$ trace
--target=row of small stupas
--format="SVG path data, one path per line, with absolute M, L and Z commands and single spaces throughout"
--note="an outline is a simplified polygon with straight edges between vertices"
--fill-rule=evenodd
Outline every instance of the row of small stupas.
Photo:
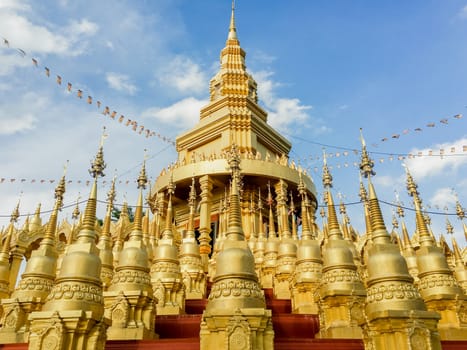
M 201 110 L 199 124 L 177 138 L 178 165 L 160 175 L 148 196 L 149 211 L 143 216 L 143 191 L 147 184 L 145 163 L 137 180 L 139 195 L 132 224 L 124 207 L 117 223 L 111 222 L 115 182 L 108 194 L 106 214 L 101 227 L 96 217 L 98 178 L 102 176 L 105 166 L 102 144 L 89 170 L 94 180 L 84 213 L 75 212 L 75 222 L 58 224 L 66 183 L 64 176 L 55 190 L 55 207 L 45 225 L 39 209 L 21 228 L 16 227 L 18 208 L 13 212 L 10 225 L 4 230 L 0 258 L 0 343 L 29 343 L 30 350 L 69 349 L 104 349 L 107 340 L 145 340 L 158 338 L 156 315 L 179 315 L 185 313 L 185 300 L 208 299 L 200 324 L 200 349 L 274 349 L 274 328 L 271 309 L 267 309 L 264 290 L 272 291 L 273 298 L 291 301 L 292 313 L 318 315 L 320 324 L 317 338 L 362 338 L 366 349 L 441 349 L 441 340 L 467 340 L 467 321 L 465 253 L 453 239 L 453 250 L 448 250 L 446 241 L 437 242 L 424 215 L 417 185 L 407 172 L 407 188 L 414 201 L 416 216 L 416 231 L 410 239 L 404 222 L 403 209 L 399 208 L 401 233 L 397 222 L 391 233 L 387 231 L 373 184 L 373 164 L 362 141 L 360 170 L 369 183 L 360 190 L 366 225 L 365 234 L 360 234 L 351 226 L 343 205 L 335 205 L 331 189 L 332 177 L 326 162 L 322 168 L 327 208 L 323 213 L 323 227 L 316 225 L 317 193 L 311 178 L 286 162 L 292 145 L 267 123 L 267 114 L 258 103 L 256 82 L 246 70 L 245 53 L 238 42 L 233 8 L 228 37 L 220 58 L 221 67 L 210 83 L 210 103 Z M 301 212 L 301 229 L 292 214 L 295 208 Z M 283 155 L 275 162 L 257 154 Z M 222 151 L 223 157 L 197 157 Z M 22 260 L 26 260 L 24 273 L 18 277 Z M 462 219 L 465 213 L 459 203 L 458 214 Z M 337 207 L 343 216 L 338 220 Z
M 10 225 L 4 230 L 0 262 L 0 286 L 1 298 L 0 343 L 29 343 L 30 349 L 50 349 L 103 348 L 106 340 L 123 339 L 157 339 L 156 315 L 184 314 L 185 300 L 209 298 L 201 326 L 201 349 L 209 349 L 229 339 L 248 339 L 252 349 L 270 349 L 273 345 L 273 330 L 270 310 L 266 309 L 263 289 L 272 288 L 275 299 L 291 299 L 293 314 L 319 314 L 320 323 L 319 338 L 363 338 L 367 348 L 387 348 L 388 344 L 426 345 L 433 349 L 440 348 L 440 340 L 467 340 L 467 277 L 465 254 L 452 238 L 452 254 L 446 254 L 446 242 L 436 242 L 421 208 L 421 200 L 412 176 L 407 170 L 407 188 L 416 208 L 416 232 L 410 240 L 400 207 L 402 233 L 387 232 L 372 181 L 373 165 L 363 145 L 361 171 L 368 180 L 368 191 L 362 181 L 360 190 L 365 214 L 366 232 L 361 236 L 350 226 L 344 207 L 340 205 L 342 219 L 339 223 L 331 190 L 332 177 L 325 161 L 323 168 L 323 182 L 327 207 L 326 222 L 320 229 L 316 224 L 301 182 L 296 190 L 301 196 L 301 231 L 294 220 L 289 221 L 287 204 L 276 202 L 273 209 L 272 193 L 268 193 L 268 205 L 258 204 L 261 225 L 246 238 L 242 228 L 241 207 L 241 170 L 238 150 L 233 146 L 226 159 L 232 180 L 229 193 L 225 198 L 218 235 L 209 263 L 203 265 L 194 227 L 197 195 L 193 184 L 188 197 L 189 224 L 182 238 L 173 226 L 172 187 L 167 190 L 167 206 L 163 215 L 156 215 L 151 221 L 149 212 L 143 215 L 143 191 L 147 182 L 144 164 L 137 181 L 140 192 L 132 224 L 123 210 L 117 223 L 110 221 L 115 193 L 114 183 L 108 194 L 107 212 L 101 227 L 96 219 L 97 180 L 105 166 L 101 145 L 91 170 L 95 180 L 84 212 L 72 226 L 64 222 L 57 230 L 58 218 L 65 190 L 65 175 L 55 189 L 55 207 L 47 223 L 43 224 L 39 211 L 20 228 L 15 227 L 19 208 L 12 213 Z M 20 263 L 27 258 L 26 269 L 15 286 Z M 207 295 L 208 279 L 214 284 Z

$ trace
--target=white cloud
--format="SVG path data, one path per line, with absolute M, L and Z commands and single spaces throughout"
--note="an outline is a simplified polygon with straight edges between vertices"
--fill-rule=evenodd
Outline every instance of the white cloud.
M 455 173 L 460 166 L 467 164 L 467 157 L 463 156 L 450 156 L 450 151 L 451 147 L 454 147 L 457 153 L 462 152 L 463 146 L 467 144 L 467 138 L 463 138 L 451 143 L 435 144 L 432 148 L 418 149 L 412 149 L 409 153 L 416 154 L 421 151 L 423 154 L 427 154 L 432 150 L 434 154 L 439 153 L 442 148 L 445 152 L 445 156 L 432 156 L 416 157 L 411 159 L 407 159 L 406 163 L 415 180 L 418 181 L 426 177 L 433 177 L 442 174 L 451 173 Z
M 0 74 L 4 75 L 11 73 L 14 68 L 30 64 L 30 59 L 22 59 L 11 53 L 18 48 L 23 50 L 29 55 L 52 54 L 67 56 L 77 56 L 85 53 L 88 45 L 87 39 L 95 34 L 99 28 L 97 24 L 85 18 L 78 20 L 72 20 L 67 26 L 61 27 L 54 27 L 50 25 L 37 25 L 28 17 L 33 15 L 28 3 L 11 0 L 0 2 L 0 32 L 5 39 L 8 40 L 11 52 L 3 49 L 0 55 L 1 65 Z
M 456 201 L 456 197 L 453 192 L 452 188 L 448 188 L 444 187 L 446 188 L 441 188 L 437 190 L 429 200 L 429 203 L 433 206 L 442 209 L 447 206 L 447 207 L 451 208 L 455 205 Z
M 276 89 L 282 86 L 282 84 L 274 80 L 273 77 L 274 73 L 270 71 L 260 71 L 253 74 L 253 75 L 258 84 L 258 95 L 261 101 L 263 102 L 268 113 L 268 121 L 270 125 L 279 130 L 285 132 L 291 132 L 294 126 L 309 127 L 310 116 L 308 112 L 312 109 L 312 106 L 302 104 L 298 98 L 281 98 L 277 97 Z M 326 126 L 316 123 L 313 126 L 313 131 L 315 135 L 322 134 L 328 132 L 329 130 Z
M 162 71 L 158 72 L 158 78 L 161 84 L 167 85 L 176 89 L 180 92 L 187 93 L 196 93 L 198 94 L 206 91 L 208 85 L 208 81 L 206 73 L 202 71 L 201 67 L 189 58 L 181 56 L 176 56 L 172 61 L 168 63 Z
M 277 129 L 286 131 L 294 124 L 306 124 L 309 117 L 307 112 L 313 107 L 305 105 L 302 105 L 299 99 L 277 98 L 269 107 L 273 109 L 269 113 L 268 120 L 271 125 Z
M 137 90 L 137 87 L 133 84 L 130 81 L 129 77 L 126 75 L 113 72 L 108 72 L 106 75 L 106 79 L 109 86 L 110 87 L 118 91 L 121 91 L 126 92 L 131 95 L 135 94 Z
M 88 19 L 84 18 L 79 21 L 72 20 L 67 28 L 67 31 L 75 37 L 84 35 L 87 36 L 91 36 L 97 33 L 99 26 L 95 23 L 88 20 Z
M 6 117 L 0 116 L 0 135 L 9 135 L 33 129 L 37 121 L 37 119 L 31 114 L 20 115 L 22 116 L 10 117 Z
M 404 179 L 403 176 L 396 177 L 385 175 L 377 175 L 379 176 L 375 176 L 372 180 L 375 185 L 390 188 L 394 188 L 404 183 Z
M 30 10 L 30 6 L 25 1 L 17 0 L 2 0 L 0 3 L 0 10 Z
M 467 5 L 465 6 L 458 12 L 458 16 L 463 19 L 467 19 Z
M 191 97 L 189 97 L 177 102 L 170 106 L 165 108 L 150 108 L 143 112 L 143 117 L 149 117 L 154 118 L 163 123 L 179 126 L 187 128 L 195 124 L 199 119 L 199 110 L 209 102 L 206 100 L 201 100 Z

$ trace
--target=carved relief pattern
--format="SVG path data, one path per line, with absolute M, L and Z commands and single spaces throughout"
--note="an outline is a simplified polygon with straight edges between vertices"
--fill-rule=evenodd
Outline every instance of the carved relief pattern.
M 84 300 L 90 302 L 103 303 L 102 289 L 94 285 L 89 285 L 84 283 L 70 282 L 58 283 L 60 284 L 55 285 L 50 294 L 48 295 L 47 300 L 71 299 Z
M 44 291 L 49 292 L 53 287 L 53 280 L 45 278 L 31 277 L 27 277 L 23 279 L 22 279 L 19 284 L 17 288 L 20 290 L 29 290 Z
M 333 271 L 328 271 L 323 274 L 323 284 L 333 283 L 338 282 L 359 282 L 361 281 L 357 271 L 349 270 L 331 270 Z
M 150 285 L 151 283 L 149 274 L 147 272 L 139 271 L 119 271 L 114 274 L 114 276 L 112 282 L 112 284 L 121 283 L 133 283 Z
M 212 288 L 209 298 L 210 300 L 225 297 L 231 296 L 236 297 L 248 297 L 260 299 L 264 299 L 263 293 L 258 284 L 258 283 L 250 281 L 229 280 L 215 283 Z
M 437 274 L 433 275 L 427 276 L 421 278 L 419 284 L 419 289 L 422 290 L 428 289 L 436 287 L 456 287 L 458 286 L 457 282 L 453 276 L 451 275 L 446 275 Z
M 309 272 L 316 273 L 318 274 L 322 272 L 322 265 L 318 263 L 302 262 L 296 265 L 296 270 L 295 270 L 297 274 L 300 273 L 304 273 Z
M 174 263 L 164 262 L 158 262 L 154 264 L 153 264 L 151 268 L 151 273 L 163 272 L 178 273 L 179 273 L 179 265 Z
M 376 286 L 371 287 L 367 289 L 367 302 L 370 303 L 378 302 L 384 299 L 391 299 L 395 298 L 400 299 L 417 299 L 421 298 L 420 294 L 416 288 L 412 284 L 406 283 L 389 283 L 385 284 L 380 284 Z

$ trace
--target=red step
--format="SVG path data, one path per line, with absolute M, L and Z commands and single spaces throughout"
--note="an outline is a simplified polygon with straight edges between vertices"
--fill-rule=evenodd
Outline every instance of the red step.
M 184 315 L 176 315 L 156 316 L 156 321 L 155 325 L 156 329 L 156 333 L 159 334 L 159 339 L 178 338 L 195 338 L 199 337 L 201 319 L 201 315 L 190 315 L 186 314 Z
M 292 349 L 297 350 L 307 350 L 311 349 L 316 350 L 364 350 L 364 346 L 362 340 L 348 339 L 278 339 L 274 341 L 274 350 L 288 350 Z
M 289 314 L 273 314 L 272 319 L 275 339 L 313 339 L 315 335 L 319 330 L 319 320 L 317 315 Z
M 205 298 L 206 299 L 194 300 L 186 300 L 185 303 L 185 310 L 186 314 L 202 314 L 206 307 L 207 303 L 207 299 Z
M 200 350 L 199 337 L 196 338 L 170 339 L 163 339 L 147 341 L 107 341 L 105 348 L 107 350 L 147 350 L 158 349 L 165 350 L 163 349 L 178 350 Z M 24 348 L 25 350 L 28 348 Z

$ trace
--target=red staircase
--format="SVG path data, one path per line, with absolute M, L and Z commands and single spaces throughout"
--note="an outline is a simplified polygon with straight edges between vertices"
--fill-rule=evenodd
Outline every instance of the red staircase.
M 319 330 L 319 320 L 317 315 L 305 315 L 291 314 L 291 305 L 290 300 L 275 300 L 271 289 L 265 289 L 265 293 L 267 308 L 272 310 L 273 327 L 275 332 L 274 347 L 277 350 L 365 350 L 362 340 L 346 339 L 315 339 L 315 335 Z M 159 335 L 159 339 L 155 340 L 135 341 L 107 341 L 106 350 L 150 350 L 154 349 L 185 350 L 200 350 L 199 337 L 201 315 L 206 306 L 207 299 L 186 301 L 186 314 L 173 316 L 156 316 L 156 331 Z M 442 341 L 442 350 L 467 350 L 467 341 Z M 0 344 L 0 350 L 28 350 L 28 344 Z

